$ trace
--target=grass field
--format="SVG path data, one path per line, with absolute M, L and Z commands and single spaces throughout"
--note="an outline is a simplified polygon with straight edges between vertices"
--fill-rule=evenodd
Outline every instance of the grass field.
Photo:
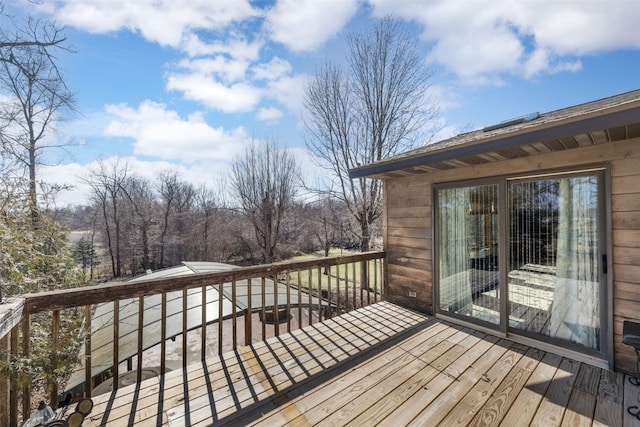
M 312 291 L 324 290 L 332 293 L 346 293 L 353 296 L 354 286 L 357 294 L 361 288 L 361 268 L 360 263 L 350 263 L 348 264 L 337 265 L 331 266 L 326 272 L 324 267 L 316 268 L 309 270 L 295 271 L 289 272 L 289 285 L 295 288 L 299 286 L 304 290 L 311 288 Z M 378 260 L 368 262 L 369 278 L 369 289 L 372 290 L 382 291 L 382 262 Z M 315 260 L 324 258 L 324 251 L 317 252 L 294 257 L 287 260 L 291 262 Z M 349 251 L 334 248 L 329 252 L 329 257 L 348 255 Z

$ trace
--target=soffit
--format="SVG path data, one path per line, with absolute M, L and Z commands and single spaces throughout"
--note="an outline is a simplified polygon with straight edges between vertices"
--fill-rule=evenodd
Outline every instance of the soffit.
M 386 179 L 515 159 L 553 152 L 560 152 L 588 146 L 611 143 L 640 137 L 640 90 L 629 93 L 540 115 L 535 119 L 488 130 L 479 130 L 467 133 L 396 156 L 392 158 L 353 169 L 350 173 L 351 178 L 366 177 Z

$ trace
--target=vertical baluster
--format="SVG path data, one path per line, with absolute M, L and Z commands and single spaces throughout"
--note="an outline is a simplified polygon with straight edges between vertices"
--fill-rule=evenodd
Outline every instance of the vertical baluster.
M 167 310 L 167 292 L 162 292 L 161 305 L 161 367 L 160 365 L 161 375 L 165 376 L 166 371 L 166 350 L 167 328 L 166 324 Z
M 356 303 L 357 297 L 357 287 L 361 288 L 362 287 L 357 285 L 356 280 L 356 262 L 354 262 L 353 264 L 352 262 L 353 276 L 353 284 L 354 288 L 353 289 L 354 301 L 354 305 L 356 308 L 358 307 Z M 360 305 L 358 306 L 362 307 L 362 294 L 360 291 Z
M 136 380 L 139 384 L 142 380 L 142 367 L 143 357 L 142 355 L 144 347 L 144 310 L 145 312 L 144 301 L 145 297 L 141 295 L 138 299 L 138 319 L 137 342 L 137 365 Z
M 371 295 L 370 288 L 371 290 L 370 281 L 371 274 L 370 264 L 369 260 L 365 260 L 364 263 L 365 263 L 366 275 L 366 283 L 367 301 L 367 305 L 371 305 Z
M 349 299 L 350 295 L 349 286 L 349 264 L 344 264 L 345 282 L 345 294 L 346 312 L 348 313 L 350 310 Z M 354 303 L 355 305 L 355 300 Z
M 274 271 L 273 280 L 273 296 L 274 298 L 273 303 L 274 325 L 274 332 L 276 337 L 279 336 L 279 318 L 278 295 L 279 284 L 278 277 L 278 273 Z
M 323 317 L 322 314 L 322 304 L 323 300 L 322 295 L 322 271 L 321 267 L 318 267 L 318 293 L 317 291 L 318 299 L 318 308 L 319 322 L 322 322 Z
M 266 280 L 265 276 L 261 276 L 261 302 L 262 320 L 261 324 L 262 334 L 262 340 L 266 340 L 266 322 L 265 324 L 266 318 Z
M 290 300 L 291 296 L 290 289 L 290 273 L 291 272 L 287 271 L 285 272 L 286 276 L 285 282 L 286 284 L 286 304 L 287 326 L 287 332 L 291 332 L 291 318 L 290 313 L 291 307 Z
M 308 321 L 309 325 L 313 324 L 312 316 L 313 318 L 312 289 L 312 270 L 310 267 L 308 270 L 308 313 L 309 317 Z
M 223 321 L 224 317 L 223 312 L 223 292 L 224 284 L 220 283 L 218 286 L 218 345 L 218 353 L 220 356 L 223 352 Z M 232 309 L 235 310 L 235 307 Z
M 336 266 L 335 264 L 336 272 L 336 296 L 337 294 L 336 303 L 337 313 L 340 314 L 341 312 L 341 305 L 340 284 L 340 276 L 341 278 L 340 270 L 340 266 L 338 263 Z
M 30 350 L 31 322 L 31 315 L 26 315 L 22 321 L 22 352 L 24 356 L 28 359 L 30 358 L 31 348 Z M 23 416 L 30 414 L 30 399 L 31 389 L 29 385 L 25 384 L 22 391 L 22 398 Z
M 207 309 L 208 305 L 207 290 L 207 285 L 203 285 L 201 289 L 201 361 L 204 361 L 206 356 L 206 343 L 207 321 Z
M 0 372 L 0 425 L 18 426 L 17 415 L 17 411 L 12 411 L 9 402 L 10 390 L 11 384 L 8 375 Z M 6 334 L 0 338 L 0 361 L 4 363 L 9 363 L 10 359 L 10 338 L 8 334 Z
M 386 259 L 384 258 L 380 258 L 380 295 L 382 296 L 382 300 L 385 301 L 387 300 L 387 284 L 385 279 L 387 276 L 385 275 Z
M 237 301 L 236 280 L 234 277 L 231 283 L 232 305 L 233 309 L 232 314 L 232 348 L 235 350 L 237 347 L 237 312 L 236 314 Z
M 378 266 L 377 259 L 373 259 L 374 277 L 374 302 L 377 302 L 377 297 L 378 293 L 377 288 L 378 290 L 378 276 L 377 272 L 378 270 Z
M 332 297 L 331 276 L 331 268 L 330 264 L 325 266 L 325 270 L 327 273 L 327 297 L 328 305 L 327 310 L 327 315 L 326 317 L 327 319 L 332 317 Z
M 59 339 L 60 315 L 60 310 L 54 310 L 52 320 L 52 369 L 57 369 L 58 361 Z M 57 380 L 55 377 L 51 382 L 51 397 L 50 402 L 57 402 L 58 392 Z
M 113 391 L 117 391 L 118 387 L 117 380 L 119 372 L 119 313 L 119 300 L 113 300 L 113 322 L 112 357 L 112 365 Z
M 188 314 L 188 289 L 184 288 L 182 292 L 182 346 L 182 361 L 183 369 L 185 369 L 187 365 L 187 346 Z
M 301 280 L 301 271 L 297 269 L 297 282 L 298 304 L 298 327 L 301 328 L 302 326 L 302 301 Z
M 248 277 L 247 282 L 247 311 L 245 315 L 245 330 L 244 334 L 245 338 L 245 345 L 250 345 L 252 341 L 252 293 L 253 295 L 252 288 L 252 279 Z
M 18 405 L 18 385 L 17 381 L 10 381 L 9 394 L 9 406 L 11 414 L 17 414 Z M 9 334 L 10 336 L 10 356 L 12 359 L 17 357 L 19 352 L 18 353 L 19 333 L 19 326 L 14 326 Z M 52 394 L 57 390 L 52 385 Z M 17 415 L 16 416 L 16 424 L 17 422 Z M 57 400 L 57 393 L 55 397 Z M 23 416 L 24 419 L 24 413 Z

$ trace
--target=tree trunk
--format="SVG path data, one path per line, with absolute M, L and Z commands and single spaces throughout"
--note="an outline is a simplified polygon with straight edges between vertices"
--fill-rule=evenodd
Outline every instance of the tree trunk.
M 365 217 L 361 222 L 361 235 L 360 246 L 361 252 L 366 252 L 370 250 L 370 245 L 369 224 Z M 368 262 L 364 260 L 361 264 L 361 289 L 369 289 L 369 281 Z
M 29 162 L 28 166 L 29 170 L 29 193 L 31 216 L 33 226 L 36 228 L 39 217 L 37 198 L 36 173 L 36 159 L 35 152 L 36 148 L 35 143 L 33 136 L 31 136 L 29 146 Z

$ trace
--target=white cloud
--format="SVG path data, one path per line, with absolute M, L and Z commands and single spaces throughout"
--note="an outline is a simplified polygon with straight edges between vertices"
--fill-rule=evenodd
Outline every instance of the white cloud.
M 184 98 L 201 103 L 210 108 L 227 113 L 247 112 L 253 110 L 259 102 L 263 92 L 260 88 L 244 82 L 239 82 L 230 84 L 217 81 L 214 75 L 202 73 L 175 73 L 169 75 L 167 79 L 167 89 L 182 92 Z
M 225 83 L 229 83 L 238 81 L 244 79 L 249 65 L 249 61 L 240 60 L 236 60 L 220 55 L 214 57 L 180 61 L 178 65 L 181 69 L 186 71 L 189 75 L 218 76 Z
M 256 115 L 256 119 L 260 121 L 271 122 L 276 122 L 285 115 L 280 109 L 272 107 L 268 108 L 260 108 Z
M 281 104 L 287 107 L 288 110 L 298 115 L 302 113 L 304 105 L 304 88 L 308 77 L 305 75 L 298 75 L 290 77 L 283 77 L 277 80 L 270 82 L 266 91 L 268 97 L 275 100 Z
M 379 17 L 391 13 L 404 19 L 414 21 L 422 25 L 422 38 L 432 44 L 428 59 L 439 64 L 469 82 L 501 82 L 500 75 L 507 74 L 531 77 L 541 73 L 552 73 L 560 71 L 575 71 L 581 69 L 580 57 L 618 49 L 640 48 L 640 2 L 595 0 L 575 1 L 533 1 L 487 0 L 465 1 L 437 0 L 424 1 L 408 0 L 368 0 L 373 7 L 374 15 Z
M 225 40 L 215 40 L 211 42 L 205 42 L 196 33 L 191 33 L 186 36 L 183 48 L 190 57 L 209 55 L 222 54 L 228 55 L 240 60 L 250 61 L 254 61 L 258 59 L 260 50 L 263 46 L 264 42 L 260 40 L 248 41 L 242 36 L 235 37 L 232 33 L 229 38 Z
M 254 78 L 258 80 L 274 80 L 287 75 L 291 73 L 292 69 L 291 64 L 287 61 L 283 59 L 276 56 L 277 57 L 272 58 L 270 62 L 256 65 L 252 70 Z
M 172 0 L 168 1 L 146 0 L 116 0 L 112 1 L 96 0 L 61 0 L 53 15 L 59 23 L 78 28 L 91 33 L 108 33 L 126 29 L 140 33 L 146 40 L 158 43 L 164 46 L 180 47 L 191 31 L 199 29 L 220 30 L 234 23 L 260 16 L 260 11 L 252 7 L 248 0 L 221 1 L 199 0 Z
M 349 20 L 358 11 L 359 1 L 355 0 L 278 0 L 275 5 L 268 11 L 265 25 L 272 39 L 281 43 L 291 50 L 297 52 L 314 50 L 321 46 L 326 40 L 338 34 Z
M 114 118 L 104 131 L 105 136 L 133 138 L 133 151 L 135 155 L 143 156 L 165 160 L 178 161 L 184 163 L 193 163 L 206 160 L 229 161 L 248 139 L 245 129 L 241 127 L 229 131 L 222 128 L 215 128 L 208 125 L 205 121 L 201 113 L 193 113 L 185 121 L 175 111 L 167 110 L 165 105 L 149 101 L 145 101 L 139 105 L 137 109 L 124 105 L 110 105 L 105 109 Z

